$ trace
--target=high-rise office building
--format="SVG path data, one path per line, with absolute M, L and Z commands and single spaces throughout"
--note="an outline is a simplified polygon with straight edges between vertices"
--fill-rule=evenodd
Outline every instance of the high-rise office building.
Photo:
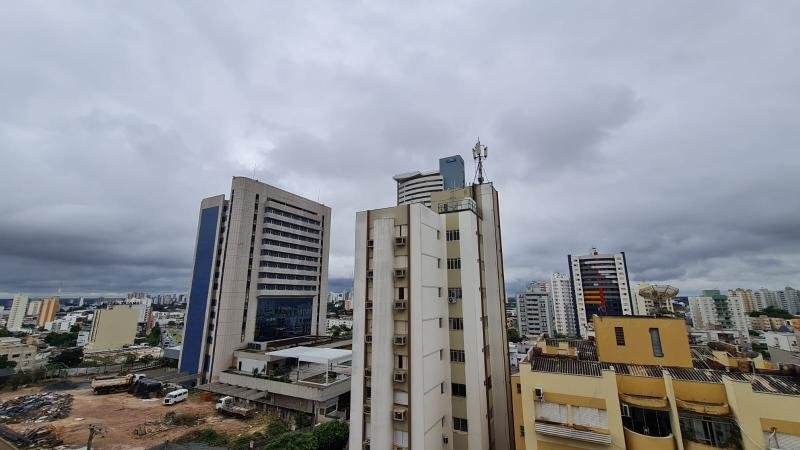
M 577 329 L 581 337 L 587 337 L 591 331 L 592 325 L 591 319 L 593 315 L 607 316 L 632 315 L 631 296 L 625 256 L 624 252 L 612 254 L 601 254 L 597 249 L 593 248 L 590 254 L 578 256 L 568 254 L 568 260 L 577 320 Z
M 431 193 L 449 189 L 457 189 L 465 187 L 464 166 L 463 159 L 458 155 L 439 159 L 439 171 L 417 171 L 400 174 L 393 177 L 397 184 L 397 204 L 401 205 L 417 203 L 421 203 L 427 206 L 431 205 Z
M 751 289 L 736 288 L 732 290 L 728 290 L 728 297 L 731 298 L 735 297 L 740 299 L 742 303 L 745 313 L 749 314 L 751 312 L 759 310 L 758 304 L 756 299 Z
M 489 183 L 431 194 L 431 209 L 415 204 L 358 213 L 356 220 L 356 253 L 354 298 L 353 373 L 351 391 L 350 449 L 376 448 L 453 449 L 506 449 L 513 445 L 510 412 L 510 379 L 505 330 L 505 299 L 497 192 Z
M 6 326 L 9 331 L 21 331 L 24 318 L 26 314 L 28 305 L 28 297 L 21 294 L 19 294 L 14 296 Z
M 329 207 L 269 185 L 244 177 L 233 177 L 230 200 L 221 195 L 204 199 L 201 203 L 193 272 L 185 323 L 183 348 L 179 365 L 181 372 L 196 373 L 201 382 L 216 381 L 220 372 L 232 366 L 234 352 L 247 346 L 249 342 L 260 342 L 288 337 L 326 334 L 326 326 L 328 265 L 331 211 Z
M 577 336 L 578 332 L 577 329 L 576 310 L 574 304 L 571 281 L 569 276 L 561 273 L 553 273 L 551 277 L 550 287 L 551 291 L 550 294 L 552 301 L 555 333 L 565 336 Z
M 41 308 L 39 314 L 37 321 L 37 326 L 42 328 L 46 324 L 54 320 L 59 309 L 60 304 L 60 300 L 57 296 L 42 300 Z
M 537 282 L 533 282 L 528 285 L 525 291 L 520 293 L 516 296 L 517 322 L 520 335 L 528 337 L 540 336 L 543 334 L 553 335 L 554 330 L 552 313 L 553 309 L 546 289 L 547 283 Z

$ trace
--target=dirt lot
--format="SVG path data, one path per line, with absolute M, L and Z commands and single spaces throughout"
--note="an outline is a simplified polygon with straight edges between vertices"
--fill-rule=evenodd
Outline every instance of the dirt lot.
M 225 418 L 215 413 L 214 403 L 201 400 L 201 396 L 190 396 L 189 400 L 172 406 L 162 406 L 160 399 L 152 400 L 143 400 L 126 393 L 95 395 L 90 388 L 61 391 L 73 395 L 72 413 L 66 418 L 43 424 L 13 424 L 8 426 L 19 432 L 36 426 L 52 425 L 57 435 L 69 446 L 85 446 L 89 434 L 88 428 L 91 423 L 103 426 L 104 435 L 94 437 L 93 448 L 102 450 L 143 449 L 175 439 L 193 428 L 181 426 L 142 437 L 134 437 L 134 430 L 144 422 L 162 420 L 165 413 L 171 411 L 194 414 L 206 417 L 205 424 L 198 425 L 198 428 L 209 427 L 221 432 L 237 435 L 241 433 L 258 431 L 254 425 L 232 418 Z M 42 387 L 32 387 L 10 392 L 0 392 L 0 402 L 18 396 L 41 392 Z M 86 379 L 75 379 L 76 383 Z

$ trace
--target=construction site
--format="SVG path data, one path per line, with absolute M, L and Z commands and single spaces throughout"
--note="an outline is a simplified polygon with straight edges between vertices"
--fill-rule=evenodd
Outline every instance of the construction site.
M 264 426 L 264 416 L 220 415 L 215 407 L 216 397 L 208 393 L 192 393 L 183 401 L 170 405 L 163 404 L 162 396 L 143 398 L 126 391 L 96 393 L 92 386 L 93 381 L 83 377 L 61 380 L 40 386 L 28 387 L 0 393 L 0 449 L 48 448 L 71 449 L 86 448 L 89 443 L 93 449 L 148 449 L 167 443 L 184 440 L 195 430 L 210 429 L 233 438 L 253 433 Z

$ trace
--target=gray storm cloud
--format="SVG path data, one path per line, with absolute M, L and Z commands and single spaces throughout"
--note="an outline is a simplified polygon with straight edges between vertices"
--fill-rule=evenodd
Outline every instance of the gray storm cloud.
M 394 197 L 393 173 L 436 167 L 437 157 L 458 153 L 467 157 L 477 135 L 492 149 L 486 170 L 500 192 L 506 279 L 510 290 L 566 269 L 566 255 L 589 250 L 626 251 L 632 279 L 669 282 L 689 293 L 703 288 L 774 287 L 800 283 L 800 88 L 800 28 L 800 6 L 795 2 L 675 2 L 662 5 L 587 2 L 553 3 L 508 2 L 344 4 L 180 3 L 85 4 L 81 3 L 23 2 L 4 4 L 0 24 L 0 294 L 65 292 L 186 291 L 190 274 L 199 199 L 228 191 L 232 175 L 250 175 L 332 206 L 331 286 L 346 286 L 352 274 L 354 212 L 392 204 Z

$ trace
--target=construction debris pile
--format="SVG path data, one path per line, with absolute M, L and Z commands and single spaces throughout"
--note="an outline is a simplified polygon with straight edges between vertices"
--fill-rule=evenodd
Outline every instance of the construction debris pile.
M 0 423 L 40 423 L 65 418 L 70 414 L 73 399 L 71 394 L 52 392 L 45 392 L 41 393 L 17 397 L 0 404 Z
M 53 448 L 62 445 L 63 441 L 57 437 L 52 428 L 48 426 L 33 428 L 20 433 L 14 431 L 0 424 L 0 436 L 8 442 L 14 445 L 15 448 L 24 449 L 31 448 L 36 449 Z
M 191 414 L 175 412 L 167 412 L 162 420 L 158 421 L 148 421 L 140 424 L 134 429 L 133 434 L 136 437 L 142 437 L 162 432 L 180 426 L 184 426 L 193 427 L 204 422 L 203 418 L 199 416 Z

